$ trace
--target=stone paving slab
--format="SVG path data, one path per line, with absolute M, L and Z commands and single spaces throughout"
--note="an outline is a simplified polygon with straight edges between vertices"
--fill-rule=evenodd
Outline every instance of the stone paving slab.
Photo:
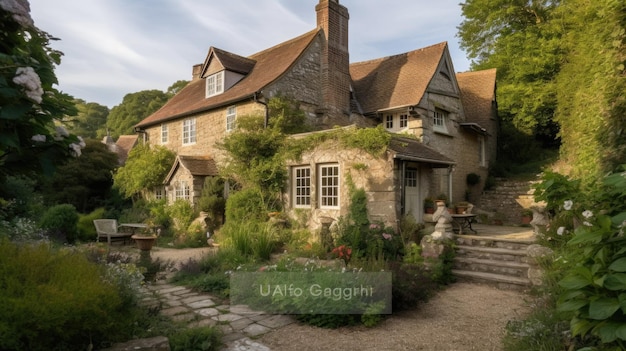
M 228 348 L 225 350 L 234 351 L 272 351 L 268 347 L 250 339 L 246 337 L 247 338 L 238 339 L 227 345 Z
M 142 299 L 142 303 L 160 303 L 164 308 L 159 313 L 171 317 L 173 321 L 186 323 L 189 328 L 217 326 L 222 332 L 225 345 L 224 351 L 270 351 L 269 348 L 251 339 L 295 322 L 293 318 L 289 316 L 268 314 L 251 309 L 245 305 L 236 305 L 232 306 L 225 304 L 216 305 L 214 297 L 208 294 L 195 292 L 185 287 L 172 285 L 162 282 L 145 287 L 146 298 Z
M 189 303 L 187 303 L 187 306 L 193 309 L 207 308 L 210 307 L 215 306 L 215 304 L 212 300 L 208 299 L 205 298 L 205 299 Z

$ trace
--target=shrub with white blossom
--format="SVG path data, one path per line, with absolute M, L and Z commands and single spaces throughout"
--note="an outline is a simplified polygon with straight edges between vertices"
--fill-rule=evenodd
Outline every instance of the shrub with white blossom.
M 54 72 L 55 66 L 59 64 L 62 53 L 49 47 L 49 42 L 56 39 L 35 26 L 30 14 L 30 7 L 27 0 L 0 0 L 0 105 L 2 109 L 0 116 L 0 181 L 8 175 L 16 175 L 31 171 L 52 173 L 55 164 L 71 155 L 80 156 L 81 140 L 63 130 L 55 129 L 55 123 L 60 121 L 65 116 L 76 115 L 76 109 L 72 102 L 72 97 L 59 91 L 54 87 L 58 82 Z

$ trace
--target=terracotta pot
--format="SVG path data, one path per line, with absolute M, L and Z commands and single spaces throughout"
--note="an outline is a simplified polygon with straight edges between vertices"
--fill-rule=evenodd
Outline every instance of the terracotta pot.
M 138 248 L 142 251 L 147 251 L 151 250 L 156 241 L 156 236 L 150 236 L 134 235 L 130 237 L 135 241 L 135 242 Z

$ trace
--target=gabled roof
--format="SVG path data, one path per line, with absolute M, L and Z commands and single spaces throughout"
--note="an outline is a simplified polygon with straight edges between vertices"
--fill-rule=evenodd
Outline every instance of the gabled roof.
M 192 176 L 215 176 L 219 175 L 217 166 L 214 160 L 208 156 L 190 156 L 178 155 L 163 183 L 167 185 L 180 166 L 188 170 Z
M 249 98 L 277 79 L 291 67 L 309 46 L 317 35 L 324 35 L 319 28 L 305 34 L 250 56 L 247 58 L 256 62 L 249 74 L 239 82 L 223 93 L 209 98 L 205 98 L 205 79 L 197 79 L 192 81 L 160 109 L 140 122 L 135 126 L 142 128 L 169 120 L 205 111 Z M 227 56 L 219 56 L 223 59 Z
M 246 75 L 252 70 L 255 64 L 255 60 L 240 56 L 214 47 L 211 47 L 203 65 L 200 76 L 204 78 L 207 70 L 212 60 L 218 60 L 223 69 Z
M 432 167 L 447 167 L 456 163 L 453 160 L 426 146 L 419 141 L 411 138 L 397 136 L 393 136 L 389 145 L 389 149 L 395 152 L 394 158 L 405 160 L 431 164 Z
M 458 83 L 461 91 L 461 97 L 464 108 L 466 118 L 466 122 L 476 123 L 485 126 L 489 125 L 489 120 L 492 116 L 492 108 L 495 108 L 492 104 L 495 100 L 496 78 L 496 68 L 484 70 L 460 73 L 456 74 Z
M 435 74 L 447 48 L 447 43 L 443 42 L 438 44 L 402 54 L 351 64 L 350 69 L 355 95 L 365 114 L 372 113 L 384 108 L 399 106 L 408 106 L 417 105 L 421 100 L 431 80 Z
M 137 143 L 138 139 L 138 135 L 121 135 L 115 143 L 116 146 L 115 151 L 117 152 L 118 156 L 119 163 L 123 165 L 126 161 L 128 157 L 130 151 Z

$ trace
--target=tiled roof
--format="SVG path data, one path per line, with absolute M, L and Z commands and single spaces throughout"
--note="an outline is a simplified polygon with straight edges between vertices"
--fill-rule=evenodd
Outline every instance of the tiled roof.
M 412 161 L 427 163 L 431 164 L 435 167 L 446 167 L 455 164 L 453 160 L 426 146 L 419 141 L 415 139 L 397 136 L 393 136 L 388 147 L 397 154 L 395 158 Z
M 487 126 L 492 114 L 492 102 L 495 98 L 496 78 L 496 69 L 491 69 L 478 71 L 458 73 L 456 75 L 461 92 L 462 104 L 463 104 L 467 122 L 477 123 L 483 126 Z
M 115 143 L 116 147 L 116 151 L 118 154 L 118 159 L 121 164 L 125 164 L 128 157 L 128 154 L 132 148 L 136 145 L 138 139 L 138 135 L 121 135 Z
M 168 184 L 173 176 L 181 165 L 190 172 L 191 176 L 215 176 L 219 175 L 217 166 L 215 162 L 211 157 L 207 156 L 192 156 L 178 155 L 176 159 L 164 181 L 164 184 Z
M 178 158 L 180 162 L 192 175 L 197 176 L 214 176 L 218 175 L 218 170 L 215 161 L 211 157 L 205 156 L 187 156 L 179 155 Z
M 366 114 L 375 112 L 380 109 L 399 106 L 417 105 L 423 96 L 431 80 L 435 74 L 447 46 L 446 41 L 428 47 L 397 55 L 364 62 L 354 63 L 349 66 L 356 98 Z
M 211 47 L 205 63 L 206 67 L 211 56 L 219 60 L 223 67 L 227 70 L 243 74 L 247 74 L 251 71 L 255 64 L 254 60 L 231 53 L 214 47 Z
M 322 33 L 317 29 L 298 37 L 252 55 L 247 58 L 256 62 L 256 63 L 248 75 L 232 87 L 223 93 L 209 98 L 205 98 L 205 79 L 197 79 L 192 81 L 160 109 L 140 122 L 135 126 L 143 128 L 168 120 L 182 117 L 246 99 L 251 97 L 285 73 L 296 61 L 311 43 L 317 35 Z M 219 56 L 222 58 L 227 56 Z

